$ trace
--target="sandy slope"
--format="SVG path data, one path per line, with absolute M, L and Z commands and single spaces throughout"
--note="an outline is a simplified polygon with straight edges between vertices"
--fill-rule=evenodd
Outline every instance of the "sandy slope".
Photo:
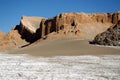
M 120 78 L 120 48 L 105 47 L 99 46 L 90 45 L 87 40 L 81 40 L 77 38 L 64 38 L 60 39 L 51 39 L 45 40 L 41 42 L 32 44 L 32 45 L 22 48 L 17 48 L 7 52 L 11 53 L 15 53 L 13 54 L 6 54 L 0 53 L 0 80 L 119 80 Z M 30 54 L 36 56 L 38 57 L 33 57 L 29 55 L 25 55 L 27 54 Z M 23 53 L 21 54 L 15 54 L 17 53 Z M 118 55 L 113 55 L 116 54 Z
M 14 53 L 22 53 L 29 54 L 37 56 L 39 55 L 40 56 L 57 56 L 55 55 L 59 56 L 59 55 L 63 56 L 68 55 L 68 56 L 77 55 L 82 55 L 86 54 L 89 55 L 94 54 L 92 55 L 105 54 L 120 54 L 120 48 L 104 47 L 103 47 L 92 45 L 89 44 L 88 40 L 81 40 L 77 38 L 64 38 L 60 39 L 50 39 L 42 41 L 39 43 L 31 45 L 27 47 L 21 48 L 20 50 L 20 48 L 9 52 Z

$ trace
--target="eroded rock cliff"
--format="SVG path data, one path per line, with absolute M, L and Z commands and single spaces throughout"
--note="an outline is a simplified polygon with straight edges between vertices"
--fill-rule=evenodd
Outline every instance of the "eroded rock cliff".
M 110 13 L 96 13 L 88 14 L 81 12 L 71 12 L 69 13 L 63 13 L 56 16 L 52 18 L 47 19 L 38 17 L 29 17 L 23 16 L 21 19 L 20 24 L 15 27 L 15 30 L 19 30 L 18 31 L 21 36 L 21 38 L 26 40 L 26 41 L 31 43 L 36 41 L 36 40 L 45 38 L 49 37 L 54 38 L 64 36 L 74 36 L 78 37 L 82 39 L 92 39 L 98 34 L 105 31 L 106 30 L 112 25 L 117 23 L 118 20 L 120 20 L 120 12 Z
M 62 37 L 72 36 L 78 37 L 82 39 L 92 39 L 95 37 L 94 41 L 93 42 L 98 44 L 105 45 L 119 45 L 119 42 L 117 41 L 120 41 L 119 37 L 120 37 L 119 33 L 120 23 L 118 22 L 120 19 L 120 12 L 110 13 L 99 13 L 87 14 L 82 12 L 78 13 L 76 12 L 74 12 L 69 13 L 63 13 L 56 16 L 52 18 L 47 19 L 39 17 L 31 17 L 23 16 L 21 19 L 20 24 L 14 27 L 9 33 L 5 35 L 4 33 L 0 32 L 0 41 L 1 39 L 0 45 L 0 49 L 4 47 L 16 46 L 23 45 L 27 44 L 27 42 L 32 43 L 39 39 L 53 38 Z M 114 25 L 116 26 L 109 28 L 109 27 L 113 25 Z M 99 33 L 103 33 L 101 35 Z M 114 24 L 118 24 L 116 25 Z M 105 32 L 103 31 L 107 31 Z
M 35 41 L 35 37 L 36 31 L 39 27 L 42 19 L 44 18 L 40 17 L 31 17 L 23 16 L 21 19 L 20 24 L 15 27 L 15 30 L 18 30 L 19 34 L 20 34 L 22 39 L 24 39 L 29 42 L 34 42 Z
M 80 37 L 84 39 L 92 39 L 98 34 L 105 31 L 108 28 L 112 25 L 117 23 L 117 22 L 120 18 L 120 12 L 110 13 L 99 13 L 87 14 L 82 12 L 80 13 L 63 13 L 58 15 L 53 18 L 47 19 L 43 19 L 40 24 L 40 28 L 36 30 L 38 31 L 36 32 L 37 38 L 42 38 L 46 36 L 49 36 L 50 33 L 54 32 L 58 33 L 53 35 L 55 36 L 60 35 L 62 35 L 72 34 L 73 37 L 74 35 Z

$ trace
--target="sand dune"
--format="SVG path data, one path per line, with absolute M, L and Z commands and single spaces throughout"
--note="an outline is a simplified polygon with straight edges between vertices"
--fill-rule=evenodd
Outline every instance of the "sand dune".
M 23 53 L 32 55 L 37 56 L 57 56 L 55 55 L 60 56 L 68 56 L 83 55 L 95 55 L 110 54 L 120 54 L 120 48 L 118 47 L 119 48 L 110 47 L 98 46 L 89 44 L 89 41 L 87 40 L 81 40 L 78 38 L 63 38 L 61 39 L 49 39 L 42 41 L 38 43 L 35 43 L 29 46 L 22 48 L 20 48 L 9 51 L 11 53 Z

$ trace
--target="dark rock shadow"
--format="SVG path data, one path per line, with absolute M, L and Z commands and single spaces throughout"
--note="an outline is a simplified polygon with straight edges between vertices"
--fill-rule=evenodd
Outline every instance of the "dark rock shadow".
M 26 44 L 20 47 L 21 48 L 28 47 L 26 46 L 32 45 L 30 43 L 28 44 Z

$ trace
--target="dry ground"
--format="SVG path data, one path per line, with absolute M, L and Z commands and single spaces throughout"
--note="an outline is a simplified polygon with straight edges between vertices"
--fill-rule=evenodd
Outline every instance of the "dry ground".
M 109 55 L 113 54 L 112 55 L 120 54 L 120 48 L 108 47 L 101 46 L 97 46 L 89 44 L 89 40 L 81 40 L 78 38 L 64 38 L 60 39 L 51 39 L 45 40 L 35 44 L 33 44 L 29 46 L 22 48 L 20 48 L 9 51 L 9 53 L 21 53 L 28 54 L 36 56 L 69 56 L 84 55 L 106 55 L 104 54 Z

